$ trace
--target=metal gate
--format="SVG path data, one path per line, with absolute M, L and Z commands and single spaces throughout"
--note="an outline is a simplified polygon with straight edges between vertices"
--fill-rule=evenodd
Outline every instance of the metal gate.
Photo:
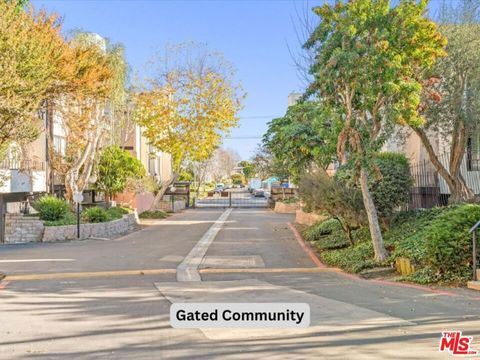
M 213 191 L 209 192 L 203 196 L 194 199 L 194 207 L 201 208 L 210 208 L 214 207 L 219 208 L 225 208 L 232 207 L 230 208 L 245 207 L 268 207 L 268 202 L 267 193 L 263 193 L 259 192 L 255 193 L 251 193 L 246 189 L 243 188 L 239 189 L 228 189 L 224 191 Z

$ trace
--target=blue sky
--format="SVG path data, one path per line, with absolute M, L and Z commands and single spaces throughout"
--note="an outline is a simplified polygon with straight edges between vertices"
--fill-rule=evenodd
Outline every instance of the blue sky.
M 237 68 L 237 75 L 247 93 L 244 108 L 240 114 L 241 120 L 239 128 L 232 130 L 232 137 L 260 137 L 266 129 L 266 123 L 273 116 L 283 115 L 286 109 L 288 93 L 301 89 L 301 82 L 297 76 L 287 45 L 298 46 L 292 21 L 296 16 L 296 10 L 308 4 L 303 1 L 199 1 L 96 1 L 92 0 L 74 1 L 51 1 L 31 1 L 36 8 L 43 8 L 57 13 L 63 17 L 65 30 L 81 28 L 79 29 L 95 32 L 125 46 L 127 58 L 132 68 L 140 70 L 152 56 L 156 49 L 163 48 L 165 44 L 188 41 L 207 42 L 210 48 L 223 52 L 225 56 Z M 233 148 L 244 158 L 250 158 L 259 139 L 227 139 L 224 143 L 225 147 Z

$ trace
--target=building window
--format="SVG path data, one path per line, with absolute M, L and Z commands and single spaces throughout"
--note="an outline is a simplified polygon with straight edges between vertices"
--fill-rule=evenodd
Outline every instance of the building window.
M 472 136 L 468 138 L 467 143 L 467 170 L 470 171 L 480 171 L 480 143 L 479 138 L 480 134 L 476 135 L 478 136 Z
M 66 152 L 66 139 L 63 137 L 54 135 L 53 138 L 53 143 L 54 151 L 59 154 L 63 156 L 65 156 Z

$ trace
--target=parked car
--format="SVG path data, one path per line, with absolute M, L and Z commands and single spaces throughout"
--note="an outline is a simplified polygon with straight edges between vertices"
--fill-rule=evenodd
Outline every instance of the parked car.
M 252 193 L 254 197 L 265 197 L 265 193 L 263 189 L 254 189 Z
M 225 190 L 225 187 L 223 183 L 220 183 L 216 184 L 214 191 L 218 193 L 219 193 Z

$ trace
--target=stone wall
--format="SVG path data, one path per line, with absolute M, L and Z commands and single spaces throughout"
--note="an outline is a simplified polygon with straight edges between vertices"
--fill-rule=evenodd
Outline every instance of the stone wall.
M 42 240 L 44 229 L 43 222 L 35 217 L 26 217 L 21 214 L 11 213 L 7 213 L 5 216 L 5 243 L 10 244 L 17 243 L 38 242 Z
M 109 222 L 101 223 L 81 224 L 80 229 L 80 239 L 84 239 L 92 237 L 105 238 L 128 232 L 134 229 L 137 225 L 136 214 L 126 214 L 120 219 Z M 66 225 L 64 226 L 50 226 L 45 228 L 42 241 L 49 242 L 71 240 L 77 239 L 77 225 Z

